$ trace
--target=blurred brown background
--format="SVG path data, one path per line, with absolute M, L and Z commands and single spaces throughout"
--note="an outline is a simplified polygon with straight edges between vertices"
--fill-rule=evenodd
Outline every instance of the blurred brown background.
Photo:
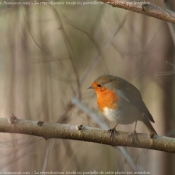
M 34 3 L 29 5 L 20 5 L 0 4 L 0 107 L 0 117 L 10 117 L 13 112 L 19 118 L 73 124 L 77 125 L 80 124 L 91 126 L 99 127 L 90 116 L 88 116 L 81 111 L 78 106 L 70 106 L 70 102 L 73 96 L 77 97 L 89 108 L 98 113 L 103 120 L 109 124 L 109 127 L 113 127 L 114 123 L 108 122 L 99 111 L 96 102 L 96 95 L 94 91 L 87 89 L 98 76 L 105 74 L 110 74 L 119 76 L 134 84 L 140 91 L 147 106 L 153 116 L 156 123 L 152 125 L 160 135 L 174 135 L 174 115 L 175 111 L 174 104 L 175 99 L 174 90 L 174 65 L 175 63 L 174 58 L 175 32 L 172 24 L 156 19 L 107 5 L 78 5 L 77 1 L 68 1 L 77 3 L 74 5 L 66 5 L 66 1 L 62 0 L 63 5 L 56 4 L 46 5 Z M 42 138 L 27 136 L 18 134 L 5 134 L 1 133 L 0 166 L 1 171 L 25 171 L 33 173 L 36 171 L 57 171 L 61 172 L 70 171 L 116 171 L 133 172 L 134 170 L 117 148 L 98 144 L 68 140 L 45 140 Z M 155 175 L 171 174 L 175 173 L 174 165 L 175 161 L 174 155 L 157 151 L 133 148 L 127 148 L 128 152 L 141 171 L 145 171 Z M 133 130 L 134 124 L 126 126 L 118 126 L 116 129 L 129 132 Z M 139 122 L 137 126 L 137 132 L 143 132 L 147 133 L 145 126 Z M 163 1 L 155 0 L 150 2 L 162 7 L 166 7 Z M 171 5 L 172 11 L 175 7 Z

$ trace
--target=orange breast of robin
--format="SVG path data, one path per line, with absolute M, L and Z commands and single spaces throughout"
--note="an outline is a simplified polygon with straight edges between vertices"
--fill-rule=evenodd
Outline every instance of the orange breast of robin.
M 108 89 L 105 88 L 103 91 L 96 91 L 97 93 L 97 99 L 98 105 L 101 111 L 103 112 L 104 108 L 106 107 L 112 109 L 116 109 L 118 106 L 118 98 L 119 100 L 118 96 L 115 91 Z

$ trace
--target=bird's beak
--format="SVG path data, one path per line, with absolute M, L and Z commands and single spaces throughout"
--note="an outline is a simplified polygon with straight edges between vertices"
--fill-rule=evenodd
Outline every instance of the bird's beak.
M 89 86 L 91 87 L 88 87 L 88 89 L 93 89 L 93 86 Z

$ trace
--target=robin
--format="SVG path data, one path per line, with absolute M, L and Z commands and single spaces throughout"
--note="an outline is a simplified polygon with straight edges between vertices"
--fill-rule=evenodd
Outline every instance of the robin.
M 89 89 L 94 89 L 96 92 L 97 96 L 97 100 L 98 106 L 99 108 L 106 118 L 117 123 L 112 130 L 111 128 L 110 130 L 111 134 L 110 136 L 112 137 L 118 124 L 130 124 L 134 122 L 135 122 L 135 126 L 133 134 L 137 133 L 136 132 L 136 129 L 137 121 L 142 121 L 146 126 L 151 135 L 158 135 L 157 134 L 150 122 L 154 122 L 152 115 L 151 115 L 142 99 L 141 95 L 139 91 L 135 86 L 123 79 L 122 78 L 110 75 L 102 75 L 93 82 Z

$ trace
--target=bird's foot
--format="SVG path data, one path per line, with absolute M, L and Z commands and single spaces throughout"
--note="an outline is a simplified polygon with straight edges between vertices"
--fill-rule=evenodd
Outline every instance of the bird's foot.
M 132 139 L 131 140 L 133 143 L 133 139 L 137 138 L 136 137 L 136 133 L 137 133 L 135 129 L 132 133 L 133 134 L 131 134 L 127 137 Z
M 115 127 L 113 128 L 108 130 L 109 133 L 110 131 L 110 139 L 112 140 L 117 138 L 115 138 L 115 134 L 116 132 Z
M 155 137 L 153 136 L 157 134 L 154 133 L 150 133 L 150 139 L 153 139 Z

